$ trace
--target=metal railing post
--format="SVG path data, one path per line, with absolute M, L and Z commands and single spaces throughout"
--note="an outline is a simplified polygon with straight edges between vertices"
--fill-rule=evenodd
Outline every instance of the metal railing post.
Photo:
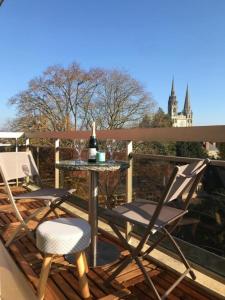
M 16 137 L 16 143 L 15 152 L 18 152 L 18 139 Z
M 128 160 L 130 165 L 128 169 L 127 168 L 126 185 L 126 199 L 127 203 L 132 202 L 132 193 L 133 195 L 132 189 L 132 185 L 133 167 L 133 159 L 131 155 L 133 151 L 133 143 L 132 141 L 128 141 L 126 146 L 126 150 L 127 160 Z M 126 225 L 125 232 L 127 241 L 129 241 L 129 240 L 131 236 L 132 226 L 130 222 L 127 222 Z
M 29 152 L 30 150 L 30 139 L 28 138 L 26 138 L 25 143 L 25 148 L 26 152 Z M 27 178 L 25 179 L 27 186 L 29 183 L 29 177 L 25 177 Z
M 36 149 L 37 157 L 37 166 L 39 172 L 40 170 L 40 149 L 38 145 Z
M 18 140 L 16 137 L 16 140 L 15 143 L 16 141 L 15 152 L 18 152 Z M 19 181 L 17 177 L 16 182 L 16 186 L 20 185 L 19 184 Z
M 59 162 L 59 151 L 60 139 L 57 139 L 55 142 L 55 163 Z M 59 188 L 60 184 L 60 182 L 59 177 L 60 179 L 59 168 L 58 170 L 55 166 L 55 188 Z
M 28 138 L 26 138 L 25 145 L 27 153 L 30 149 L 30 139 Z

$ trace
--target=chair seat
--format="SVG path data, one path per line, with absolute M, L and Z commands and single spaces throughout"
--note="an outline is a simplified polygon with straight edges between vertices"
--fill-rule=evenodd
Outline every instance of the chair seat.
M 113 217 L 119 217 L 126 220 L 138 225 L 142 225 L 147 226 L 149 223 L 154 213 L 158 203 L 153 202 L 149 201 L 150 202 L 144 201 L 136 201 L 134 202 L 125 204 L 111 210 L 112 211 L 108 210 L 104 213 Z M 154 225 L 155 228 L 160 228 L 179 218 L 187 212 L 183 210 L 168 206 L 164 206 L 161 211 L 157 220 Z
M 77 252 L 82 251 L 88 247 L 90 243 L 91 237 L 91 231 L 90 226 L 88 222 L 79 218 L 59 218 L 54 220 L 44 222 L 38 226 L 36 233 L 36 242 L 38 249 L 45 253 L 63 255 Z
M 54 188 L 42 188 L 34 191 L 18 194 L 15 196 L 14 197 L 16 200 L 21 199 L 25 199 L 29 198 L 34 199 L 40 199 L 53 201 L 71 196 L 72 192 L 76 191 L 74 190 L 76 189 L 66 190 L 68 189 Z

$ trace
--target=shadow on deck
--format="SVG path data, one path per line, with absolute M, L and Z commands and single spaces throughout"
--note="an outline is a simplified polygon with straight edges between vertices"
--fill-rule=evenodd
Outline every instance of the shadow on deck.
M 154 299 L 152 292 L 145 282 L 142 274 L 135 263 L 131 264 L 114 280 L 110 286 L 106 286 L 104 282 L 108 278 L 117 262 L 101 267 L 90 269 L 87 275 L 88 277 L 91 295 L 91 299 L 100 299 L 104 300 L 121 299 Z M 54 260 L 48 280 L 45 299 L 48 300 L 77 300 L 81 299 L 75 267 L 67 262 L 62 256 L 57 256 Z M 9 251 L 12 258 L 22 271 L 35 292 L 37 286 L 43 259 L 42 253 L 37 248 L 35 244 L 35 239 L 27 235 L 11 244 Z M 168 299 L 175 300 L 207 300 L 217 299 L 214 295 L 210 295 L 196 284 L 185 279 L 179 285 L 169 296 Z M 157 287 L 160 294 L 163 294 L 166 289 L 176 280 L 177 276 L 175 273 L 151 263 L 149 260 L 145 260 L 144 264 Z M 18 223 L 6 199 L 4 194 L 0 194 L 0 213 L 1 239 L 5 242 L 10 234 L 16 227 Z M 20 201 L 19 209 L 22 215 L 27 216 L 31 214 L 33 210 L 39 207 L 38 201 Z M 108 234 L 103 233 L 98 237 L 103 240 L 109 240 L 118 247 L 122 257 L 127 254 L 115 238 L 111 238 Z M 70 215 L 63 210 L 58 210 L 59 214 L 64 217 Z M 36 223 L 34 220 L 29 223 L 31 229 L 35 227 Z

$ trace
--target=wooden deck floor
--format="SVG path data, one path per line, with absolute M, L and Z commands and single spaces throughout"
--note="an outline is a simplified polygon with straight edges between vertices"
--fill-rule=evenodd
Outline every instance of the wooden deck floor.
M 121 299 L 154 299 L 151 289 L 146 284 L 140 271 L 134 262 L 128 266 L 112 283 L 111 286 L 106 286 L 104 282 L 112 272 L 113 264 L 102 267 L 98 267 L 89 270 L 88 277 L 91 295 L 91 299 L 100 299 L 104 300 Z M 56 257 L 53 263 L 47 285 L 45 300 L 78 300 L 82 298 L 79 293 L 78 282 L 75 267 L 67 262 L 63 257 Z M 43 257 L 39 250 L 35 247 L 35 240 L 31 237 L 26 236 L 12 243 L 9 249 L 11 256 L 25 275 L 34 290 L 36 291 L 37 285 L 42 263 Z M 194 282 L 184 280 L 179 285 L 170 295 L 167 299 L 176 300 L 215 300 L 216 298 L 197 286 Z M 161 295 L 177 277 L 174 273 L 155 265 L 149 261 L 145 259 L 144 264 L 157 287 Z M 0 214 L 1 236 L 2 240 L 5 241 L 18 224 L 18 223 L 9 206 L 4 194 L 0 192 Z M 35 201 L 23 201 L 18 205 L 22 215 L 27 216 L 40 205 Z M 121 251 L 121 255 L 127 255 L 127 253 L 117 244 Z M 33 221 L 29 223 L 32 229 L 37 222 Z M 63 216 L 69 215 L 64 211 L 60 211 L 60 215 Z M 107 236 L 101 234 L 100 239 L 107 239 Z

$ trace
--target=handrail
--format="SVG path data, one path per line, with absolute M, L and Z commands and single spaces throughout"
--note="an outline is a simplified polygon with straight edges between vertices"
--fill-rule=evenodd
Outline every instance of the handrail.
M 102 130 L 97 131 L 98 139 L 108 139 L 140 141 L 157 141 L 161 142 L 170 141 L 196 141 L 225 142 L 225 125 L 215 125 L 213 126 L 204 126 L 182 127 L 158 128 L 136 128 L 124 129 Z M 25 133 L 26 137 L 31 138 L 37 138 L 70 139 L 88 139 L 90 135 L 90 131 L 70 131 L 60 132 L 54 131 L 42 132 L 29 132 Z
M 132 155 L 134 158 L 143 159 L 158 160 L 163 161 L 176 162 L 189 163 L 200 160 L 200 158 L 194 158 L 177 156 L 161 155 L 146 154 L 132 153 Z M 225 161 L 223 160 L 210 160 L 210 165 L 225 167 Z

